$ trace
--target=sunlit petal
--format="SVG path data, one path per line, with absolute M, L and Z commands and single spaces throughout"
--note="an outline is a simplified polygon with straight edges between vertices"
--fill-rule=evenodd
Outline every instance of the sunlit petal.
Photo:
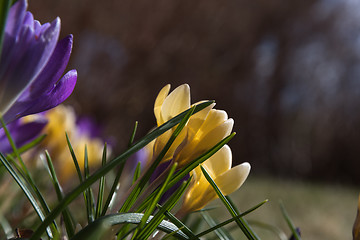
M 233 119 L 228 119 L 223 123 L 210 131 L 201 138 L 196 146 L 196 152 L 203 152 L 203 151 L 211 148 L 217 144 L 220 141 L 230 134 L 232 130 L 234 122 Z
M 204 162 L 203 165 L 209 173 L 211 177 L 214 177 L 220 175 L 225 172 L 229 170 L 231 168 L 232 160 L 232 153 L 230 148 L 228 145 L 224 145 L 222 148 L 211 157 Z
M 154 114 L 157 120 L 157 122 L 158 126 L 164 123 L 164 120 L 162 119 L 161 112 L 161 108 L 163 104 L 166 97 L 167 97 L 170 90 L 171 85 L 169 84 L 166 85 L 166 86 L 161 89 L 155 101 L 154 108 Z
M 226 172 L 216 177 L 214 180 L 224 195 L 227 195 L 233 192 L 239 188 L 240 188 L 248 176 L 251 168 L 249 163 L 245 162 L 232 168 Z
M 182 85 L 178 87 L 168 95 L 164 101 L 161 109 L 161 113 L 164 121 L 167 121 L 184 111 L 190 108 L 190 89 L 189 85 L 185 84 Z

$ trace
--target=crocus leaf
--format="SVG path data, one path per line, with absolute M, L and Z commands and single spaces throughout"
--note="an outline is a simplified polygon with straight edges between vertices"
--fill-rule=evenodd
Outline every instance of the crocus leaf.
M 283 215 L 293 235 L 292 235 L 294 239 L 299 240 L 301 240 L 301 238 L 297 230 L 289 216 L 282 202 L 280 202 L 280 207 Z
M 48 151 L 45 150 L 46 159 L 47 161 L 47 165 L 56 194 L 59 201 L 63 200 L 63 194 L 62 189 L 59 182 L 53 165 L 52 160 L 48 152 Z M 74 218 L 68 208 L 66 208 L 62 213 L 65 225 L 66 231 L 69 237 L 73 236 L 75 232 L 75 223 Z
M 122 224 L 139 224 L 144 214 L 140 213 L 119 213 L 117 214 L 113 214 L 104 216 L 99 218 L 93 222 L 88 225 L 75 235 L 71 240 L 84 240 L 82 239 L 91 240 L 100 240 L 105 239 L 103 240 L 111 239 L 116 233 L 119 228 Z M 183 232 L 176 227 L 173 223 L 164 220 L 158 225 L 157 229 L 167 233 L 175 232 L 173 235 L 179 239 L 189 239 Z M 150 216 L 148 220 L 149 222 L 154 216 Z
M 234 239 L 231 236 L 225 229 L 221 228 L 216 228 L 218 229 L 214 229 L 214 233 L 219 237 L 219 239 L 225 240 L 229 240 Z M 208 212 L 204 211 L 201 211 L 201 214 L 203 218 L 207 223 L 210 227 L 214 227 L 218 225 L 218 223 L 210 216 Z

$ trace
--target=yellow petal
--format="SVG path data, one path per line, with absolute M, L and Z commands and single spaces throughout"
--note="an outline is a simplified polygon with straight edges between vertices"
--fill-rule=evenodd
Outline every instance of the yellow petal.
M 226 172 L 216 177 L 214 180 L 217 185 L 220 189 L 224 195 L 226 195 L 230 194 L 239 188 L 244 182 L 248 176 L 251 168 L 249 163 L 245 162 L 232 168 Z
M 164 101 L 161 108 L 161 113 L 163 121 L 165 122 L 169 120 L 184 111 L 190 108 L 190 89 L 189 85 L 185 84 L 182 85 L 178 87 L 167 96 Z
M 187 125 L 188 133 L 188 140 L 191 141 L 195 136 L 198 132 L 201 127 L 205 121 L 210 111 L 215 106 L 215 102 L 204 109 L 198 112 L 191 117 Z M 199 102 L 194 105 L 201 103 L 202 102 Z
M 165 122 L 164 121 L 161 116 L 161 108 L 166 97 L 167 97 L 170 90 L 171 85 L 169 84 L 166 85 L 166 86 L 161 89 L 155 101 L 154 108 L 154 114 L 156 118 L 158 126 Z
M 228 145 L 224 145 L 221 149 L 203 163 L 204 168 L 208 171 L 211 177 L 214 178 L 229 170 L 231 168 L 232 162 L 232 153 L 230 148 Z
M 233 119 L 229 119 L 224 122 L 215 128 L 210 131 L 201 138 L 199 142 L 195 147 L 194 145 L 197 154 L 202 153 L 207 150 L 208 150 L 214 146 L 220 141 L 230 134 L 232 130 L 234 122 Z
M 199 130 L 199 131 L 196 137 L 199 138 L 201 138 L 210 131 L 215 128 L 219 125 L 226 121 L 228 118 L 228 116 L 226 112 L 222 110 L 211 109 L 206 119 L 206 120 Z

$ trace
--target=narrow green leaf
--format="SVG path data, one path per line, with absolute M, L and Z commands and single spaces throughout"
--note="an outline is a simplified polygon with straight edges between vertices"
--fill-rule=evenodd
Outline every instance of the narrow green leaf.
M 85 198 L 87 213 L 88 223 L 92 222 L 95 218 L 94 199 L 93 193 L 91 188 L 90 187 L 85 190 L 85 195 L 84 193 Z M 84 176 L 86 180 L 89 177 L 90 173 L 88 161 L 88 155 L 87 146 L 85 143 L 84 158 Z
M 134 127 L 133 131 L 128 144 L 128 147 L 131 147 L 134 141 L 136 132 L 137 130 L 138 125 L 138 121 L 136 121 Z
M 115 192 L 119 183 L 120 178 L 125 165 L 125 161 L 121 163 L 116 175 L 114 181 L 110 190 L 106 201 L 103 208 L 101 216 L 105 216 L 106 213 L 114 196 L 115 196 Z
M 10 174 L 22 190 L 37 214 L 39 216 L 40 220 L 44 221 L 45 217 L 45 216 L 33 195 L 19 175 L 18 175 L 7 160 L 1 152 L 0 155 L 0 160 Z M 51 233 L 50 229 L 46 228 L 48 229 L 46 230 L 49 237 L 52 237 L 52 233 Z M 46 227 L 52 222 L 50 221 L 48 225 Z
M 39 143 L 45 139 L 46 135 L 47 134 L 44 134 L 36 138 L 30 142 L 26 144 L 19 148 L 18 147 L 18 152 L 21 154 L 25 152 L 39 144 Z M 8 155 L 14 158 L 16 157 L 14 153 L 10 153 L 12 154 L 10 154 Z
M 237 215 L 240 215 L 240 212 L 230 197 L 231 196 L 225 196 L 225 197 L 230 204 L 233 209 Z M 252 232 L 256 235 L 256 234 L 248 223 L 246 219 L 242 219 L 245 224 L 249 229 Z
M 285 208 L 284 204 L 280 201 L 279 203 L 280 205 L 281 211 L 292 233 L 296 240 L 301 240 L 301 238 L 296 230 L 296 227 L 295 226 L 291 220 Z
M 205 235 L 209 233 L 230 223 L 237 220 L 238 219 L 252 212 L 260 207 L 264 204 L 268 202 L 268 200 L 264 200 L 264 201 L 258 204 L 244 212 L 234 217 L 223 222 L 218 224 L 215 226 L 200 233 L 196 235 L 196 237 L 200 237 Z M 205 210 L 199 210 L 202 212 Z
M 170 222 L 174 223 L 179 229 L 180 229 L 188 236 L 192 239 L 197 240 L 199 239 L 191 229 L 187 227 L 184 223 L 175 217 L 171 212 L 167 211 L 164 212 L 165 216 L 169 218 Z M 160 209 L 164 208 L 158 204 L 158 208 Z M 167 238 L 167 236 L 166 235 L 163 239 Z M 168 235 L 172 235 L 171 233 Z M 189 182 L 190 184 L 190 181 Z M 186 191 L 186 188 L 185 189 Z
M 220 228 L 217 228 L 213 230 L 213 231 L 219 239 L 224 240 L 232 240 L 232 238 L 229 233 L 227 233 L 224 229 Z M 203 218 L 211 228 L 213 228 L 219 224 L 205 211 L 202 211 L 200 212 Z
M 33 192 L 37 198 L 37 199 L 45 212 L 46 216 L 50 211 L 50 209 L 47 204 L 41 193 L 37 187 L 30 174 L 24 162 L 23 161 L 14 141 L 4 121 L 2 116 L 0 114 L 0 121 L 8 140 L 16 157 L 20 163 L 21 168 L 18 168 L 19 172 L 23 177 L 23 180 L 28 184 L 29 184 Z M 57 232 L 57 228 L 56 223 L 54 220 L 51 225 L 51 227 L 55 233 Z
M 101 212 L 103 207 L 103 201 L 105 189 L 105 176 L 103 176 L 100 178 L 99 185 L 97 201 L 95 219 L 96 219 L 101 216 Z M 104 145 L 102 159 L 102 165 L 103 167 L 106 163 L 107 153 L 107 144 L 105 143 Z
M 55 171 L 51 158 L 47 150 L 45 150 L 45 152 L 47 163 L 48 168 L 56 194 L 57 194 L 58 201 L 61 201 L 63 198 L 63 193 Z M 67 207 L 66 207 L 64 211 L 62 213 L 64 220 L 65 226 L 67 233 L 70 238 L 74 235 L 75 231 L 75 222 L 73 217 L 71 213 Z
M 268 231 L 272 233 L 276 236 L 277 236 L 279 240 L 287 240 L 289 239 L 285 233 L 285 232 L 280 229 L 280 228 L 270 224 L 260 221 L 252 220 L 247 221 L 253 226 L 258 226 L 256 227 L 261 228 Z
M 134 184 L 140 176 L 141 172 L 141 162 L 138 162 L 138 163 L 134 172 L 134 174 L 132 184 Z
M 69 138 L 68 134 L 65 132 L 66 139 L 68 146 L 70 152 L 76 169 L 80 183 L 83 182 L 83 179 L 79 164 L 78 163 L 77 158 L 74 151 Z
M 15 142 L 12 137 L 4 121 L 2 116 L 0 116 L 0 121 L 6 135 L 12 149 L 17 159 L 19 160 L 21 168 L 22 168 L 23 174 L 24 172 L 26 176 L 29 176 L 29 172 L 28 172 L 26 167 L 24 163 L 16 146 Z
M 142 219 L 138 227 L 135 231 L 134 236 L 136 236 L 137 231 L 144 227 L 145 224 L 151 214 L 155 210 L 156 206 L 156 205 L 159 201 L 161 197 L 165 192 L 165 188 L 169 182 L 176 169 L 178 164 L 176 163 L 172 165 L 169 173 L 163 184 L 158 192 L 149 206 L 146 210 Z M 142 234 L 146 235 L 146 231 L 148 229 L 144 229 L 144 231 L 145 233 L 140 233 L 138 239 L 141 239 Z M 150 234 L 154 229 L 149 230 L 151 231 Z
M 143 213 L 119 213 L 115 214 L 112 214 L 101 217 L 97 219 L 93 222 L 88 225 L 75 235 L 71 240 L 95 240 L 110 239 L 114 236 L 118 229 L 122 224 L 139 224 L 143 216 Z M 181 240 L 185 240 L 189 239 L 183 232 L 176 227 L 173 223 L 163 220 L 156 228 L 166 233 L 177 232 L 173 235 Z M 149 221 L 154 217 L 150 216 Z
M 165 212 L 169 212 L 176 204 L 189 185 L 191 181 L 191 177 L 185 182 L 183 182 L 181 186 L 175 192 L 165 203 L 163 206 L 156 214 L 144 228 L 143 232 L 136 238 L 138 239 L 148 239 L 152 233 L 165 217 Z
M 120 164 L 126 161 L 127 158 L 139 150 L 144 147 L 153 140 L 159 136 L 179 123 L 190 110 L 187 110 L 182 113 L 171 119 L 165 123 L 160 126 L 156 128 L 136 143 L 122 154 L 117 157 L 93 173 L 89 178 L 84 181 L 77 187 L 66 196 L 64 198 L 51 212 L 39 226 L 36 230 L 30 240 L 35 240 L 39 239 L 46 228 L 62 211 L 65 207 L 87 188 L 90 186 L 100 178 Z M 200 111 L 208 106 L 214 102 L 212 101 L 207 101 L 194 106 L 196 107 L 194 113 Z
M 205 168 L 200 165 L 200 167 L 205 177 L 210 184 L 213 188 L 232 216 L 234 217 L 238 216 L 238 215 L 231 204 L 226 198 L 216 184 L 208 173 Z M 251 230 L 246 222 L 241 218 L 240 218 L 236 220 L 236 222 L 245 235 L 249 240 L 252 240 L 259 239 L 255 233 Z

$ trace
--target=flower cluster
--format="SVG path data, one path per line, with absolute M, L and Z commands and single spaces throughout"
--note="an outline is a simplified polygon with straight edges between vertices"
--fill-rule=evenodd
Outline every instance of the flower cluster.
M 211 148 L 231 133 L 233 125 L 233 119 L 229 119 L 225 111 L 214 109 L 214 103 L 190 117 L 189 121 L 176 139 L 162 161 L 168 161 L 177 162 L 180 168 L 186 165 Z M 210 158 L 203 163 L 203 165 L 223 193 L 227 195 L 238 189 L 243 183 L 249 174 L 250 168 L 250 163 L 244 163 L 231 169 L 232 161 L 232 155 L 229 147 L 226 145 Z M 191 107 L 190 100 L 190 88 L 186 83 L 174 89 L 169 95 L 170 85 L 165 86 L 158 95 L 155 102 L 154 111 L 158 126 Z M 199 166 L 190 173 L 193 177 L 192 183 L 187 192 L 181 212 L 186 213 L 198 210 L 202 208 L 209 202 L 217 197 L 215 192 L 202 174 Z M 169 139 L 175 129 L 171 129 L 159 137 L 146 147 L 149 153 L 149 157 L 150 161 L 154 160 L 158 155 Z
M 68 63 L 72 48 L 73 39 L 72 34 L 59 41 L 58 40 L 60 29 L 60 19 L 56 18 L 53 22 L 42 24 L 35 20 L 30 12 L 26 11 L 27 5 L 26 0 L 18 0 L 10 9 L 6 23 L 3 47 L 0 58 L 0 112 L 7 124 L 21 117 L 47 110 L 56 106 L 68 98 L 74 89 L 77 78 L 77 74 L 76 70 L 71 70 L 61 77 Z

